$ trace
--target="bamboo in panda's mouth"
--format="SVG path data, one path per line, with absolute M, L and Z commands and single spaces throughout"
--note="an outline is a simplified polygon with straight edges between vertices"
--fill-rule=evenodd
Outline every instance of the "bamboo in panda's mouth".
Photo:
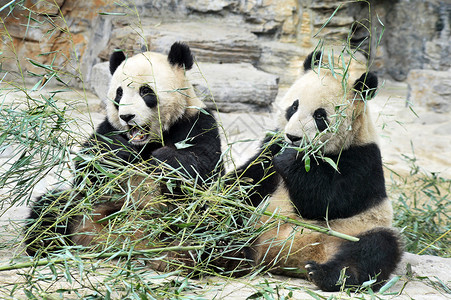
M 132 127 L 131 127 L 127 133 L 128 138 L 131 143 L 142 143 L 147 141 L 150 139 L 150 135 L 146 129 L 136 126 Z

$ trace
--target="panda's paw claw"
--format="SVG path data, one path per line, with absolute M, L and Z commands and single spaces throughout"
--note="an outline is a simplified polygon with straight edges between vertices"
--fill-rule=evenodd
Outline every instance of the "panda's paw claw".
M 317 263 L 313 261 L 309 261 L 305 266 L 306 271 L 307 270 L 308 275 L 308 279 L 314 282 L 319 278 L 322 276 L 323 271 L 320 264 Z

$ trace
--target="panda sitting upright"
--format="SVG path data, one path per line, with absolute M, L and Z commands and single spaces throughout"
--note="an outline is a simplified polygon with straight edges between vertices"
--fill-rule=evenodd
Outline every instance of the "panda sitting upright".
M 284 114 L 279 121 L 287 147 L 281 147 L 270 137 L 266 138 L 259 152 L 237 171 L 240 176 L 250 178 L 255 185 L 248 196 L 255 207 L 268 198 L 266 210 L 305 222 L 330 228 L 335 231 L 358 237 L 359 242 L 352 242 L 300 227 L 281 221 L 259 236 L 250 248 L 249 255 L 256 265 L 263 265 L 274 273 L 307 277 L 324 291 L 337 291 L 342 286 L 349 287 L 359 285 L 372 278 L 376 278 L 373 288 L 378 289 L 394 270 L 402 255 L 402 246 L 398 233 L 391 227 L 393 214 L 391 204 L 386 194 L 382 163 L 377 136 L 366 101 L 373 97 L 378 84 L 377 77 L 369 72 L 355 76 L 347 71 L 339 74 L 338 68 L 324 67 L 321 63 L 322 54 L 318 51 L 309 55 L 304 63 L 304 73 L 290 88 L 279 104 Z M 259 227 L 271 220 L 264 215 L 260 221 Z M 345 270 L 344 282 L 339 282 L 341 271 Z
M 111 55 L 109 68 L 112 75 L 106 106 L 106 118 L 83 146 L 76 162 L 75 188 L 81 190 L 75 197 L 75 201 L 68 201 L 71 191 L 54 191 L 41 196 L 33 203 L 26 227 L 26 253 L 34 256 L 39 249 L 48 251 L 64 244 L 90 246 L 96 243 L 96 235 L 105 228 L 105 222 L 98 221 L 120 210 L 128 199 L 118 194 L 115 200 L 109 197 L 102 203 L 92 203 L 92 210 L 87 215 L 77 211 L 76 206 L 86 199 L 85 190 L 96 190 L 107 185 L 108 176 L 105 180 L 96 173 L 119 162 L 122 166 L 137 165 L 151 173 L 162 171 L 164 165 L 177 171 L 179 176 L 196 180 L 199 185 L 221 173 L 215 170 L 220 159 L 221 151 L 220 138 L 215 118 L 205 109 L 205 105 L 196 95 L 192 86 L 186 78 L 185 71 L 193 67 L 193 58 L 189 47 L 183 43 L 175 42 L 167 55 L 151 52 L 146 52 L 127 58 L 123 52 L 115 52 Z M 159 195 L 167 191 L 164 184 L 156 184 L 152 182 L 144 184 L 144 189 L 157 189 L 154 194 L 147 190 L 146 194 Z M 137 186 L 149 179 L 145 176 L 126 177 L 125 185 L 138 182 Z M 90 157 L 101 157 L 94 164 Z M 147 203 L 141 199 L 140 207 L 146 207 Z M 71 211 L 76 211 L 76 215 L 70 215 Z

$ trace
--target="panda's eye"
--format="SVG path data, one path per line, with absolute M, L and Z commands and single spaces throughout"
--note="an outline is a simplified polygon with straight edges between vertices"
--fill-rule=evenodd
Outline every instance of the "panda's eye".
M 117 110 L 119 108 L 119 104 L 121 99 L 123 95 L 123 89 L 120 87 L 118 87 L 116 91 L 116 95 L 114 100 L 114 104 Z
M 151 108 L 156 106 L 157 104 L 157 98 L 155 93 L 149 86 L 145 85 L 140 87 L 139 92 L 140 95 L 143 99 L 147 106 Z
M 299 100 L 298 99 L 294 101 L 292 105 L 292 110 L 297 111 L 299 104 Z
M 325 109 L 321 108 L 318 109 L 317 108 L 313 114 L 313 117 L 315 121 L 317 127 L 319 131 L 323 131 L 328 128 L 328 126 L 327 113 Z
M 293 103 L 287 110 L 285 116 L 288 121 L 298 109 L 299 104 L 299 100 L 298 99 L 293 102 Z
M 154 94 L 153 90 L 148 86 L 146 85 L 142 86 L 141 85 L 139 92 L 141 97 L 143 97 L 149 94 Z

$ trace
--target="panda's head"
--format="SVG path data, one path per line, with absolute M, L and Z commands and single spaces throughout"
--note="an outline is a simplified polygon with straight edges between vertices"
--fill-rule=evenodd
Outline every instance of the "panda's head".
M 370 115 L 365 102 L 374 96 L 378 82 L 377 77 L 369 72 L 355 76 L 350 72 L 339 72 L 338 68 L 334 70 L 328 67 L 321 66 L 322 55 L 320 51 L 309 55 L 304 63 L 304 73 L 290 88 L 278 105 L 282 108 L 283 113 L 279 119 L 279 126 L 283 127 L 286 142 L 295 146 L 302 144 L 314 144 L 322 148 L 322 152 L 326 154 L 334 154 L 353 145 L 361 145 L 377 141 L 377 139 Z
M 192 86 L 188 81 L 185 75 L 185 71 L 191 69 L 193 65 L 193 58 L 189 46 L 177 42 L 172 45 L 168 56 L 152 52 L 146 52 L 127 58 L 123 52 L 114 52 L 110 59 L 110 70 L 112 77 L 109 88 L 106 109 L 108 121 L 118 130 L 126 131 L 130 142 L 136 145 L 142 145 L 150 141 L 162 139 L 161 133 L 168 130 L 176 121 L 183 117 L 188 117 L 197 113 L 197 108 L 205 106 L 196 96 Z

